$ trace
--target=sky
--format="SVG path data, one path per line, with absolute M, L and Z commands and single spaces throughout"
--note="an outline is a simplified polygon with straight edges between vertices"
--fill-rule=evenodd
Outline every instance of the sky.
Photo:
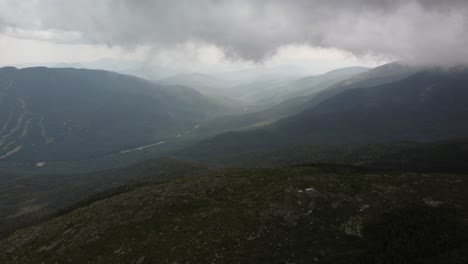
M 62 62 L 89 62 L 106 58 L 121 61 L 135 61 L 147 67 L 157 66 L 190 72 L 211 72 L 236 70 L 248 68 L 268 68 L 286 65 L 302 68 L 311 73 L 320 73 L 337 68 L 357 65 L 373 67 L 390 61 L 401 60 L 416 64 L 450 66 L 468 63 L 468 0 L 322 0 L 196 0 L 66 0 L 0 0 L 0 65 L 15 65 L 46 64 Z

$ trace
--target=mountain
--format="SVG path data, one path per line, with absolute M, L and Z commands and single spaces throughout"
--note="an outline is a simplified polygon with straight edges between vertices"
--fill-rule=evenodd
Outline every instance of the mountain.
M 464 68 L 447 70 L 432 69 L 419 72 L 405 79 L 396 82 L 374 87 L 350 89 L 326 100 L 314 107 L 310 108 L 299 114 L 288 117 L 265 127 L 244 132 L 229 132 L 205 141 L 192 150 L 199 155 L 208 155 L 212 153 L 222 153 L 226 155 L 283 146 L 332 143 L 336 144 L 355 143 L 368 143 L 406 141 L 431 141 L 462 138 L 466 137 L 468 130 L 468 125 L 462 121 L 468 119 L 468 90 L 466 86 L 468 79 L 468 69 Z
M 349 67 L 331 71 L 321 75 L 304 77 L 293 81 L 285 85 L 277 87 L 269 87 L 271 88 L 256 92 L 255 98 L 259 98 L 259 103 L 279 103 L 287 99 L 298 97 L 305 96 L 319 92 L 333 85 L 360 73 L 367 72 L 370 68 L 362 67 Z
M 180 74 L 173 76 L 168 77 L 158 80 L 157 82 L 163 85 L 179 85 L 189 87 L 194 89 L 198 91 L 204 95 L 221 104 L 231 109 L 231 113 L 238 113 L 245 106 L 245 102 L 236 97 L 231 96 L 229 89 L 236 84 L 236 82 L 218 79 L 212 76 L 206 74 L 196 73 L 191 73 L 189 74 Z
M 282 120 L 276 124 L 276 131 L 290 131 L 297 135 L 305 135 L 316 140 L 351 141 L 381 141 L 414 140 L 419 141 L 448 139 L 465 137 L 468 131 L 468 126 L 459 121 L 468 117 L 468 106 L 465 102 L 468 98 L 468 89 L 466 85 L 468 81 L 468 69 L 435 70 L 422 71 L 401 81 L 377 87 L 363 88 L 346 91 L 320 104 L 316 108 L 311 108 L 298 115 Z
M 180 85 L 184 86 L 191 87 L 203 93 L 211 94 L 212 93 L 216 93 L 220 94 L 225 89 L 232 87 L 235 83 L 235 82 L 218 79 L 209 75 L 198 73 L 190 73 L 188 74 L 181 74 L 161 79 L 157 81 L 163 84 L 176 85 Z
M 402 80 L 420 71 L 418 67 L 408 65 L 401 62 L 392 62 L 369 70 L 359 74 L 354 75 L 344 80 L 329 86 L 325 89 L 309 95 L 296 97 L 286 100 L 272 108 L 269 112 L 284 112 L 291 113 L 289 115 L 298 113 L 308 108 L 313 107 L 330 98 L 344 91 L 359 88 L 363 88 L 377 86 Z
M 268 93 L 268 91 L 275 87 L 280 87 L 291 81 L 291 79 L 281 79 L 281 77 L 274 77 L 276 78 L 266 79 L 254 80 L 250 82 L 240 83 L 225 91 L 227 95 L 233 98 L 237 98 L 247 103 L 250 108 L 257 107 L 263 107 L 262 110 L 266 107 L 271 107 L 271 102 L 266 101 L 264 102 L 259 102 L 259 99 L 262 99 L 261 95 L 264 95 Z
M 193 125 L 218 113 L 222 113 L 224 108 L 192 89 L 180 86 L 164 86 L 134 77 L 105 71 L 79 69 L 54 69 L 41 67 L 20 69 L 10 67 L 0 69 L 0 161 L 37 161 L 83 159 L 159 142 L 163 141 L 164 136 Z
M 215 73 L 212 75 L 197 73 L 180 74 L 158 80 L 163 84 L 182 85 L 191 87 L 206 95 L 228 98 L 235 100 L 242 106 L 249 106 L 253 108 L 257 105 L 270 105 L 276 102 L 270 102 L 266 100 L 264 102 L 258 101 L 277 87 L 280 87 L 290 82 L 305 74 L 300 74 L 300 70 L 294 74 L 291 73 L 291 69 L 281 67 L 277 68 L 260 70 L 246 70 L 235 72 Z M 285 72 L 281 73 L 282 68 Z
M 403 79 L 421 70 L 418 67 L 407 64 L 404 61 L 402 62 L 397 61 L 382 65 L 354 76 L 339 83 L 333 86 L 334 89 L 340 87 L 344 90 L 354 88 L 361 88 L 375 86 L 398 81 Z
M 355 75 L 345 80 L 334 84 L 318 92 L 303 96 L 299 96 L 287 99 L 273 106 L 269 105 L 258 111 L 251 111 L 247 113 L 220 117 L 209 121 L 203 124 L 198 132 L 206 134 L 213 135 L 232 130 L 242 130 L 254 128 L 267 125 L 286 117 L 297 114 L 322 102 L 344 91 L 361 87 L 371 87 L 375 85 L 380 85 L 396 81 L 401 80 L 417 72 L 417 68 L 396 62 L 383 65 L 369 70 L 363 73 Z M 319 77 L 312 77 L 317 78 L 322 79 Z
M 65 67 L 81 68 L 110 71 L 139 77 L 150 80 L 154 80 L 171 76 L 179 72 L 170 68 L 162 67 L 148 61 L 144 62 L 140 61 L 120 59 L 103 58 L 93 61 L 82 62 L 68 63 L 60 63 L 55 65 L 51 65 L 51 67 L 58 68 L 67 68 Z
M 149 80 L 155 80 L 176 75 L 181 71 L 168 67 L 163 67 L 157 64 L 147 61 L 130 60 L 122 59 L 103 58 L 98 60 L 90 61 L 55 62 L 40 62 L 20 64 L 10 65 L 4 65 L 7 66 L 14 66 L 18 68 L 46 67 L 53 68 L 65 68 L 88 69 L 109 71 L 138 77 Z
M 249 169 L 229 168 L 213 170 L 160 184 L 151 184 L 108 193 L 92 198 L 53 215 L 43 223 L 17 231 L 0 242 L 0 263 L 6 263 L 214 263 L 463 263 L 467 261 L 468 236 L 466 220 L 468 200 L 466 194 L 468 183 L 466 175 L 397 173 L 367 170 L 342 166 L 297 166 L 272 169 Z
M 402 80 L 421 70 L 417 67 L 408 65 L 401 62 L 392 62 L 369 70 L 362 73 L 351 76 L 351 77 L 322 89 L 318 92 L 303 96 L 294 97 L 286 100 L 262 112 L 260 115 L 267 116 L 272 120 L 278 120 L 285 117 L 299 113 L 305 110 L 305 109 L 313 107 L 330 98 L 344 91 L 353 89 L 377 86 Z
M 238 101 L 237 105 L 241 105 L 245 112 L 259 112 L 254 109 L 266 110 L 288 99 L 295 98 L 303 98 L 309 95 L 314 94 L 355 75 L 365 72 L 370 69 L 363 67 L 350 67 L 348 68 L 338 69 L 321 75 L 304 77 L 298 79 L 294 79 L 288 75 L 287 76 L 279 75 L 258 77 L 249 81 L 242 81 L 216 78 L 208 75 L 196 73 L 188 74 L 182 74 L 158 80 L 164 84 L 182 85 L 194 88 L 206 95 L 211 95 L 220 98 L 230 98 Z
M 292 80 L 297 79 L 311 74 L 309 72 L 301 67 L 296 66 L 292 65 L 281 65 L 270 67 L 263 67 L 257 64 L 255 67 L 248 69 L 220 72 L 213 74 L 216 78 L 224 80 L 233 81 L 245 84 L 258 82 L 259 83 L 272 81 L 279 82 L 277 81 Z
M 78 63 L 67 63 L 61 62 L 63 63 L 58 63 L 54 65 L 53 65 L 49 68 L 77 68 L 75 69 L 88 68 L 83 65 L 84 64 Z
M 394 75 L 368 74 L 366 79 L 353 78 L 318 92 L 324 97 L 309 97 L 301 106 L 306 110 L 261 127 L 222 134 L 188 149 L 185 157 L 231 157 L 249 159 L 260 152 L 267 162 L 254 165 L 272 164 L 279 167 L 285 155 L 292 166 L 271 168 L 225 167 L 173 160 L 153 160 L 124 168 L 80 174 L 8 175 L 0 180 L 0 263 L 272 263 L 467 263 L 468 207 L 466 167 L 468 125 L 462 122 L 468 118 L 468 68 L 424 69 L 403 78 L 405 69 Z M 185 137 L 194 137 L 210 122 L 202 122 L 213 115 L 222 113 L 225 109 L 191 88 L 156 84 L 134 77 L 104 71 L 34 68 L 19 70 L 11 67 L 0 69 L 0 148 L 3 160 L 10 161 L 86 158 L 124 150 L 130 146 L 156 146 Z M 321 156 L 325 162 L 343 163 L 348 165 L 306 163 L 312 155 Z M 277 159 L 273 150 L 281 148 L 283 156 Z M 425 141 L 455 139 L 434 144 Z M 354 162 L 375 167 L 356 167 Z M 32 162 L 33 166 L 43 166 L 42 162 Z
M 312 95 L 307 100 L 306 107 L 310 108 L 344 91 L 356 88 L 363 88 L 377 86 L 396 82 L 404 79 L 422 70 L 419 67 L 407 64 L 404 62 L 393 62 L 391 63 L 385 64 L 349 78 L 335 84 L 322 91 Z

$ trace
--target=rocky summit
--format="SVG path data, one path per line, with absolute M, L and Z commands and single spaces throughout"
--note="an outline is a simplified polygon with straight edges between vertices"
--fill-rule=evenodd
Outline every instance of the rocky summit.
M 304 166 L 272 169 L 249 169 L 223 168 L 161 184 L 149 185 L 96 201 L 65 214 L 59 215 L 39 225 L 20 230 L 0 242 L 0 263 L 208 263 L 416 263 L 462 263 L 468 259 L 462 254 L 468 249 L 466 231 L 468 215 L 466 190 L 468 179 L 465 175 L 396 173 L 332 166 Z M 403 249 L 408 245 L 413 246 L 410 252 Z M 411 226 L 412 234 L 406 231 Z

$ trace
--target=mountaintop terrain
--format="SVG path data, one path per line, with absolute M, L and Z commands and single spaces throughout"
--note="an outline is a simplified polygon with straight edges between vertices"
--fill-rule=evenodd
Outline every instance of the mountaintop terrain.
M 416 263 L 466 263 L 467 237 L 468 202 L 465 192 L 468 183 L 466 175 L 394 173 L 360 170 L 351 168 L 313 166 L 270 169 L 223 169 L 203 173 L 167 183 L 139 188 L 98 201 L 90 201 L 88 205 L 35 226 L 18 231 L 0 243 L 0 262 L 5 263 L 159 263 L 212 262 L 235 263 Z M 413 232 L 407 233 L 409 227 Z

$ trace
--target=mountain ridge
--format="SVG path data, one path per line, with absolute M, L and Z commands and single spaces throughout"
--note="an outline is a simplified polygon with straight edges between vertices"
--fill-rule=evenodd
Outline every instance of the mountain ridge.
M 371 143 L 407 140 L 429 141 L 462 138 L 468 133 L 468 127 L 457 121 L 467 118 L 468 110 L 463 100 L 468 98 L 468 89 L 464 86 L 468 79 L 467 69 L 450 72 L 439 70 L 426 70 L 399 81 L 374 87 L 350 89 L 328 99 L 298 114 L 287 117 L 264 127 L 242 132 L 230 132 L 218 135 L 201 143 L 193 148 L 195 153 L 209 152 L 220 150 L 225 153 L 251 149 L 256 150 L 286 145 L 322 143 L 330 142 L 339 143 Z
M 96 154 L 100 155 L 134 146 L 142 145 L 157 141 L 159 137 L 185 127 L 192 126 L 216 113 L 222 112 L 224 108 L 190 88 L 178 86 L 161 86 L 137 77 L 99 70 L 73 69 L 69 68 L 55 69 L 40 67 L 20 69 L 9 67 L 0 69 L 0 93 L 1 107 L 0 120 L 4 125 L 0 129 L 0 158 L 4 160 L 13 158 L 23 160 L 44 160 L 62 158 L 76 158 L 91 157 Z

